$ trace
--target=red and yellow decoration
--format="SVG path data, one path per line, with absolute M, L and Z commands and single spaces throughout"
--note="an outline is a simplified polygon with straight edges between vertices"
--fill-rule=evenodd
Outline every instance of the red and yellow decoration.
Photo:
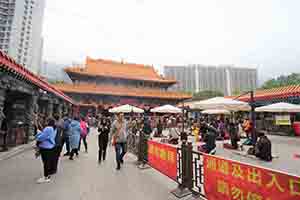
M 299 97 L 300 95 L 300 86 L 299 84 L 297 85 L 291 85 L 287 86 L 279 87 L 268 89 L 259 89 L 255 91 L 254 98 L 257 101 L 262 101 L 278 99 L 285 99 L 291 97 Z M 243 95 L 238 97 L 234 96 L 228 97 L 233 99 L 234 98 L 238 100 L 243 101 L 250 102 L 251 100 L 250 94 L 246 95 Z
M 176 147 L 173 147 L 167 144 L 164 144 L 153 141 L 148 141 L 148 164 L 170 178 L 176 181 L 177 177 L 177 152 Z
M 226 200 L 300 200 L 300 177 L 284 174 L 283 173 L 253 166 L 244 164 L 230 160 L 228 160 L 209 155 L 204 155 L 204 179 L 205 193 L 208 200 L 220 200 L 218 199 Z

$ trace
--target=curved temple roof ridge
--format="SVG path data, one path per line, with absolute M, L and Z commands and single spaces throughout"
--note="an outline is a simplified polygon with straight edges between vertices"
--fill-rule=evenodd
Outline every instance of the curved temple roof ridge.
M 0 67 L 5 68 L 6 68 L 6 70 L 12 71 L 17 74 L 21 76 L 28 81 L 42 89 L 48 92 L 52 93 L 57 96 L 67 101 L 72 104 L 74 104 L 73 100 L 68 96 L 64 94 L 64 93 L 40 78 L 40 77 L 36 75 L 27 69 L 23 66 L 17 63 L 10 57 L 1 51 L 0 52 Z
M 254 98 L 257 99 L 268 99 L 276 97 L 281 97 L 298 96 L 300 97 L 300 84 L 298 85 L 291 85 L 287 86 L 279 87 L 268 89 L 259 89 L 254 92 Z M 249 94 L 238 97 L 237 99 L 243 101 L 250 101 L 250 94 Z M 236 96 L 229 96 L 226 98 L 236 98 Z
M 69 75 L 76 74 L 81 74 L 89 76 L 98 76 L 116 78 L 135 80 L 139 80 L 157 82 L 169 84 L 175 84 L 176 80 L 171 79 L 167 79 L 162 76 L 156 72 L 153 66 L 140 64 L 120 62 L 111 60 L 101 59 L 93 59 L 87 56 L 85 66 L 80 66 L 66 67 L 65 70 Z

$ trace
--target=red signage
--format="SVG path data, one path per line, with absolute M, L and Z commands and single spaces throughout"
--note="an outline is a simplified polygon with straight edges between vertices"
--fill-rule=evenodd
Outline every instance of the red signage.
M 283 173 L 249 165 L 209 155 L 204 155 L 204 181 L 205 193 L 208 200 L 300 200 L 300 177 L 284 174 Z
M 177 177 L 177 150 L 176 148 L 166 144 L 160 143 L 153 141 L 148 141 L 148 164 L 170 178 L 176 181 Z

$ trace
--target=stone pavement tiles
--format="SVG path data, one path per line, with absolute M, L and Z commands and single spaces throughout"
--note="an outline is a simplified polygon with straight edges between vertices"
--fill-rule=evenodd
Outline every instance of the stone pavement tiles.
M 94 129 L 88 139 L 89 149 L 89 154 L 81 152 L 79 158 L 72 161 L 65 157 L 61 157 L 58 174 L 53 177 L 51 183 L 40 184 L 36 184 L 36 179 L 42 176 L 42 167 L 40 159 L 35 159 L 33 151 L 27 151 L 9 159 L 0 162 L 0 199 L 7 200 L 87 200 L 101 199 L 110 200 L 115 200 L 119 199 L 126 200 L 171 200 L 176 198 L 170 194 L 170 191 L 176 187 L 176 183 L 152 169 L 143 170 L 139 170 L 134 164 L 135 159 L 132 155 L 128 154 L 125 159 L 125 166 L 119 171 L 115 171 L 115 162 L 114 151 L 111 146 L 108 150 L 107 160 L 99 166 L 97 162 L 97 136 Z
M 276 156 L 272 162 L 266 162 L 255 158 L 251 158 L 239 155 L 236 153 L 246 153 L 246 148 L 244 152 L 243 152 L 225 149 L 223 147 L 223 142 L 218 142 L 218 146 L 216 155 L 227 158 L 250 164 L 264 167 L 277 170 L 288 173 L 300 176 L 300 158 L 295 158 L 294 154 L 300 153 L 300 138 L 296 137 L 280 136 L 268 135 L 272 143 L 272 154 Z M 230 140 L 225 142 L 230 143 Z

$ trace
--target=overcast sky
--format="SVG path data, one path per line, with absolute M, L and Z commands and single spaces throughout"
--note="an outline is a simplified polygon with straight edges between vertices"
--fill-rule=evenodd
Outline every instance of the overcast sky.
M 273 76 L 293 72 L 300 72 L 300 28 L 299 24 L 300 14 L 300 0 L 83 0 L 47 0 L 46 5 L 43 35 L 45 40 L 44 47 L 44 60 L 60 63 L 84 62 L 86 55 L 96 58 L 123 59 L 128 62 L 151 64 L 158 67 L 165 65 L 194 64 L 225 64 L 248 65 L 259 65 L 259 79 L 266 79 Z

